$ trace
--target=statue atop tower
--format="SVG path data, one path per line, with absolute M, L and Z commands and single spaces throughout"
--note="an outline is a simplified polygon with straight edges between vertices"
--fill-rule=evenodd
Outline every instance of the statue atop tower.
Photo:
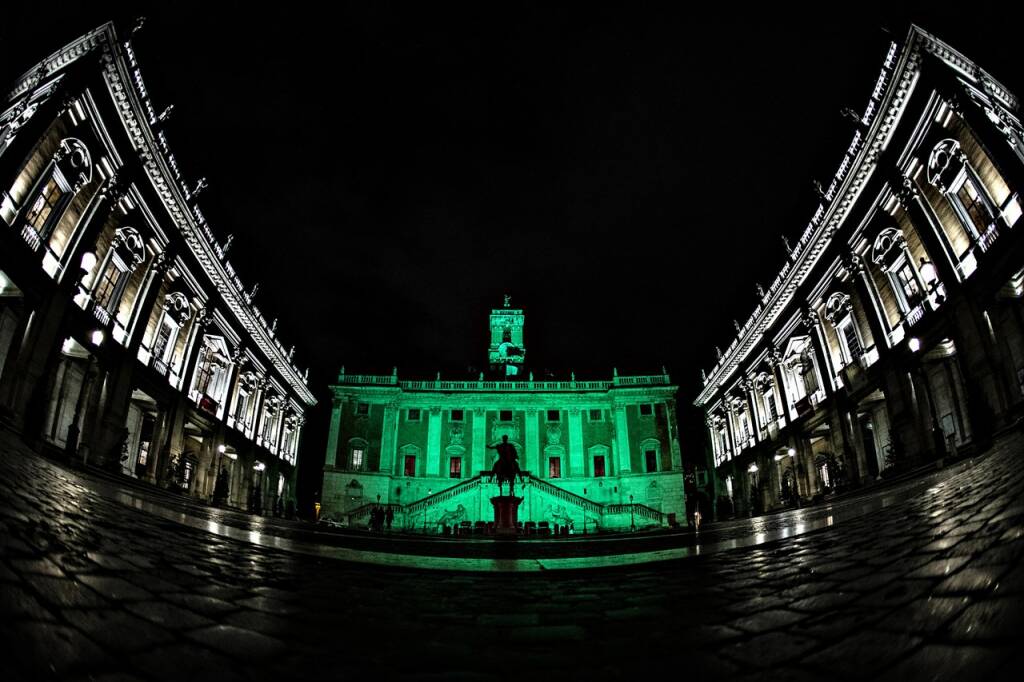
M 525 348 L 523 335 L 524 319 L 523 309 L 511 308 L 511 295 L 505 294 L 502 308 L 492 309 L 490 316 L 490 342 L 488 354 L 489 365 L 492 372 L 506 379 L 515 379 L 522 375 L 525 358 Z

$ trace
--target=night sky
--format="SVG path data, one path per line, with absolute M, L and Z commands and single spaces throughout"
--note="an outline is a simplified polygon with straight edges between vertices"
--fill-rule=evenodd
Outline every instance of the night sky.
M 841 3 L 843 14 L 749 15 L 733 9 L 716 20 L 681 11 L 638 10 L 627 3 L 607 10 L 507 3 L 449 8 L 372 3 L 314 8 L 281 2 L 279 13 L 253 14 L 254 3 L 213 3 L 124 10 L 92 2 L 53 9 L 15 3 L 0 26 L 0 79 L 8 83 L 44 56 L 108 19 L 149 18 L 134 42 L 154 107 L 176 106 L 164 129 L 185 176 L 210 181 L 198 204 L 221 239 L 235 235 L 229 258 L 247 286 L 261 283 L 255 302 L 295 352 L 322 404 L 310 415 L 301 460 L 308 486 L 322 464 L 329 400 L 326 387 L 343 363 L 351 372 L 388 373 L 395 364 L 403 377 L 474 377 L 486 362 L 487 314 L 509 292 L 514 306 L 525 308 L 527 361 L 537 377 L 609 378 L 614 365 L 623 373 L 657 373 L 664 364 L 678 383 L 682 445 L 689 454 L 702 451 L 702 418 L 689 405 L 698 393 L 700 373 L 733 338 L 732 319 L 744 322 L 756 303 L 755 282 L 768 286 L 786 258 L 780 234 L 795 242 L 817 205 L 812 179 L 827 186 L 854 132 L 841 108 L 864 109 L 891 39 L 903 40 L 910 21 L 918 22 L 1022 93 L 1015 28 L 993 6 L 917 3 L 896 11 L 861 3 Z

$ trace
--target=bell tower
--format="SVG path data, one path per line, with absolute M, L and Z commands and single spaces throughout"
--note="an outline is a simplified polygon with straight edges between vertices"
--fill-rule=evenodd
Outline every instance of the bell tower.
M 505 295 L 503 307 L 494 309 L 490 312 L 490 344 L 488 352 L 489 365 L 492 372 L 508 379 L 518 378 L 522 376 L 525 357 L 525 349 L 523 332 L 524 322 L 524 314 L 522 309 L 511 308 L 509 295 Z

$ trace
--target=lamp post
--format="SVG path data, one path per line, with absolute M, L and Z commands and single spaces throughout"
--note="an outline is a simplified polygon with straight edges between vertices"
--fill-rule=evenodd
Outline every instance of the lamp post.
M 583 513 L 583 523 L 584 521 L 583 530 L 583 534 L 586 535 L 587 533 L 587 520 L 586 511 L 584 508 Z M 583 488 L 584 497 L 586 496 L 587 492 L 586 488 Z
M 629 497 L 630 501 L 631 521 L 631 533 L 636 531 L 633 502 L 634 497 L 631 493 Z

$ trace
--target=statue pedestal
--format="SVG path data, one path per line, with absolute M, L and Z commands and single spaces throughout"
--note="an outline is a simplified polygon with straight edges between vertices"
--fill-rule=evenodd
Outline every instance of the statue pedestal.
M 518 508 L 525 498 L 521 497 L 508 496 L 498 496 L 489 498 L 494 508 L 495 534 L 503 536 L 513 536 L 517 535 Z

